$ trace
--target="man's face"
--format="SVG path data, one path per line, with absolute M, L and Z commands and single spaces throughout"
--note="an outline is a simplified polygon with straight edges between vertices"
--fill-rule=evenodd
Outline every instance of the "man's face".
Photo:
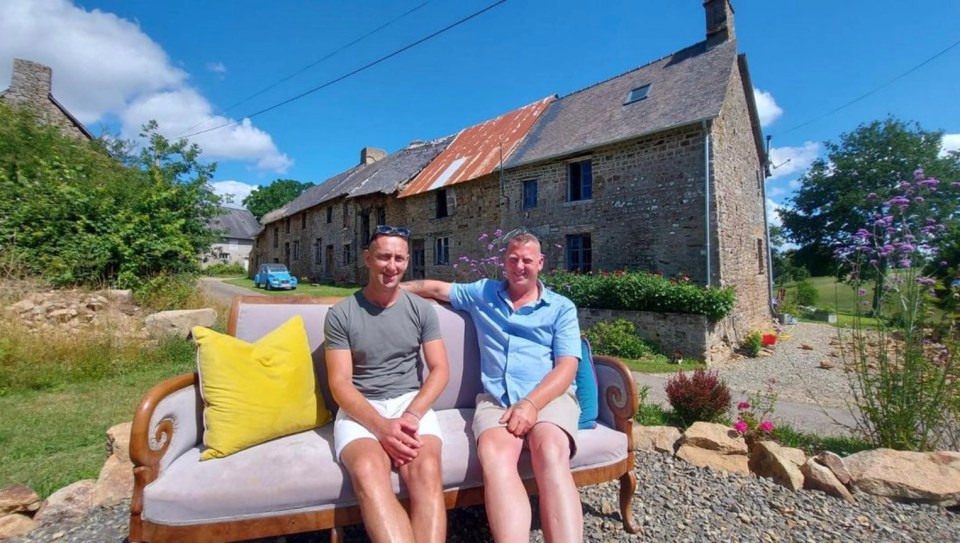
M 365 262 L 369 271 L 369 281 L 392 289 L 398 286 L 407 268 L 409 256 L 407 240 L 401 237 L 381 235 L 376 237 L 364 253 Z
M 507 248 L 505 259 L 505 272 L 507 280 L 510 285 L 524 287 L 537 283 L 538 273 L 543 268 L 544 258 L 537 242 L 510 242 Z

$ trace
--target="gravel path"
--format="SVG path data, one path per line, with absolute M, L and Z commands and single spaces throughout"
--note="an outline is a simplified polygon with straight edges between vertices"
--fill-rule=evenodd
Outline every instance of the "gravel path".
M 791 492 L 767 480 L 724 473 L 696 467 L 663 454 L 652 452 L 638 452 L 636 467 L 639 483 L 633 504 L 634 517 L 642 527 L 642 534 L 630 535 L 623 531 L 618 512 L 618 483 L 607 483 L 581 489 L 584 512 L 585 542 L 631 541 L 692 542 L 770 541 L 811 542 L 853 541 L 926 543 L 960 541 L 960 514 L 934 506 L 903 504 L 861 494 L 856 495 L 857 503 L 852 505 L 818 492 L 807 491 Z M 20 543 L 58 542 L 65 543 L 120 543 L 125 536 L 128 518 L 128 503 L 98 510 L 79 523 L 41 528 L 16 541 Z M 491 541 L 482 507 L 474 507 L 448 512 L 449 542 Z M 326 533 L 312 533 L 260 540 L 255 543 L 316 543 L 329 541 Z M 347 541 L 368 541 L 362 527 L 353 527 L 347 531 Z M 542 534 L 535 522 L 530 541 L 542 541 Z

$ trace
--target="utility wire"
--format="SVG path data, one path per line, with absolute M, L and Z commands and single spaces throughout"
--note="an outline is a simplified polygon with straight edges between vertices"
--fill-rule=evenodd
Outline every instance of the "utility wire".
M 242 117 L 248 119 L 278 108 L 302 98 L 317 91 L 321 90 L 368 69 L 408 50 L 452 29 L 506 2 L 508 0 L 500 0 L 461 19 L 435 32 L 348 73 L 283 101 Z M 182 137 L 186 138 L 210 132 L 239 123 L 241 120 L 232 120 L 217 126 L 188 134 Z
M 431 0 L 427 0 L 402 14 L 333 51 L 321 58 L 311 63 L 268 86 L 227 107 L 221 111 L 225 113 L 272 89 L 317 65 L 382 30 L 429 4 Z M 186 133 L 208 122 L 204 120 L 193 125 L 182 132 Z
M 960 44 L 959 40 L 946 48 L 915 66 L 895 77 L 886 83 L 877 87 L 854 99 L 820 116 L 792 127 L 791 128 L 777 134 L 778 137 L 821 120 L 848 107 L 889 86 L 943 55 Z

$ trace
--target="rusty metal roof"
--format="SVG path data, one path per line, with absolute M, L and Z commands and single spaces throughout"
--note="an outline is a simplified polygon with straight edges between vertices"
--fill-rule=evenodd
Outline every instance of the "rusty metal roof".
M 398 195 L 401 198 L 423 193 L 481 177 L 495 171 L 499 166 L 501 159 L 505 160 L 519 144 L 542 113 L 556 96 L 549 96 L 538 101 L 495 118 L 465 129 L 458 133 L 453 142 L 443 151 Z

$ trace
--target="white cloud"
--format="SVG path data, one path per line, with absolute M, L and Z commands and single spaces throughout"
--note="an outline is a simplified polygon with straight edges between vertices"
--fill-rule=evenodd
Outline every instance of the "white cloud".
M 774 147 L 769 150 L 772 174 L 768 181 L 774 179 L 805 171 L 819 155 L 820 151 L 820 144 L 816 142 L 809 141 L 798 147 Z
M 767 195 L 774 197 L 779 197 L 784 196 L 789 192 L 785 188 L 781 187 L 773 187 L 767 190 Z
M 223 74 L 227 73 L 227 69 L 225 65 L 221 62 L 208 62 L 206 65 L 207 70 L 219 74 Z
M 754 96 L 758 111 L 759 119 L 762 127 L 766 127 L 776 121 L 782 115 L 783 111 L 776 103 L 774 97 L 769 92 L 765 92 L 758 89 L 754 88 Z
M 939 155 L 941 157 L 945 157 L 949 151 L 960 151 L 960 134 L 944 134 L 942 139 L 941 148 Z
M 766 202 L 766 206 L 767 220 L 770 226 L 782 226 L 782 221 L 777 210 L 784 208 L 784 206 L 775 202 L 771 199 L 767 197 Z
M 0 1 L 0 78 L 11 74 L 14 57 L 43 63 L 53 69 L 53 91 L 58 100 L 80 120 L 88 125 L 120 119 L 122 123 L 122 135 L 127 138 L 136 137 L 142 122 L 155 118 L 160 125 L 161 133 L 168 137 L 180 136 L 190 126 L 201 123 L 208 128 L 230 120 L 212 114 L 213 109 L 207 100 L 188 84 L 188 74 L 173 63 L 161 46 L 144 33 L 137 24 L 101 10 L 88 11 L 65 0 L 35 0 L 31 1 Z M 210 158 L 250 161 L 258 168 L 283 173 L 293 162 L 279 151 L 268 134 L 245 121 L 241 124 L 204 135 L 195 140 Z M 213 67 L 227 69 L 220 62 Z
M 243 207 L 242 202 L 251 192 L 260 187 L 234 180 L 225 180 L 211 183 L 214 193 L 221 196 L 229 198 L 226 203 L 232 207 Z
M 795 180 L 790 180 L 788 183 L 789 188 L 795 190 L 799 189 L 802 185 L 799 179 L 793 179 Z

